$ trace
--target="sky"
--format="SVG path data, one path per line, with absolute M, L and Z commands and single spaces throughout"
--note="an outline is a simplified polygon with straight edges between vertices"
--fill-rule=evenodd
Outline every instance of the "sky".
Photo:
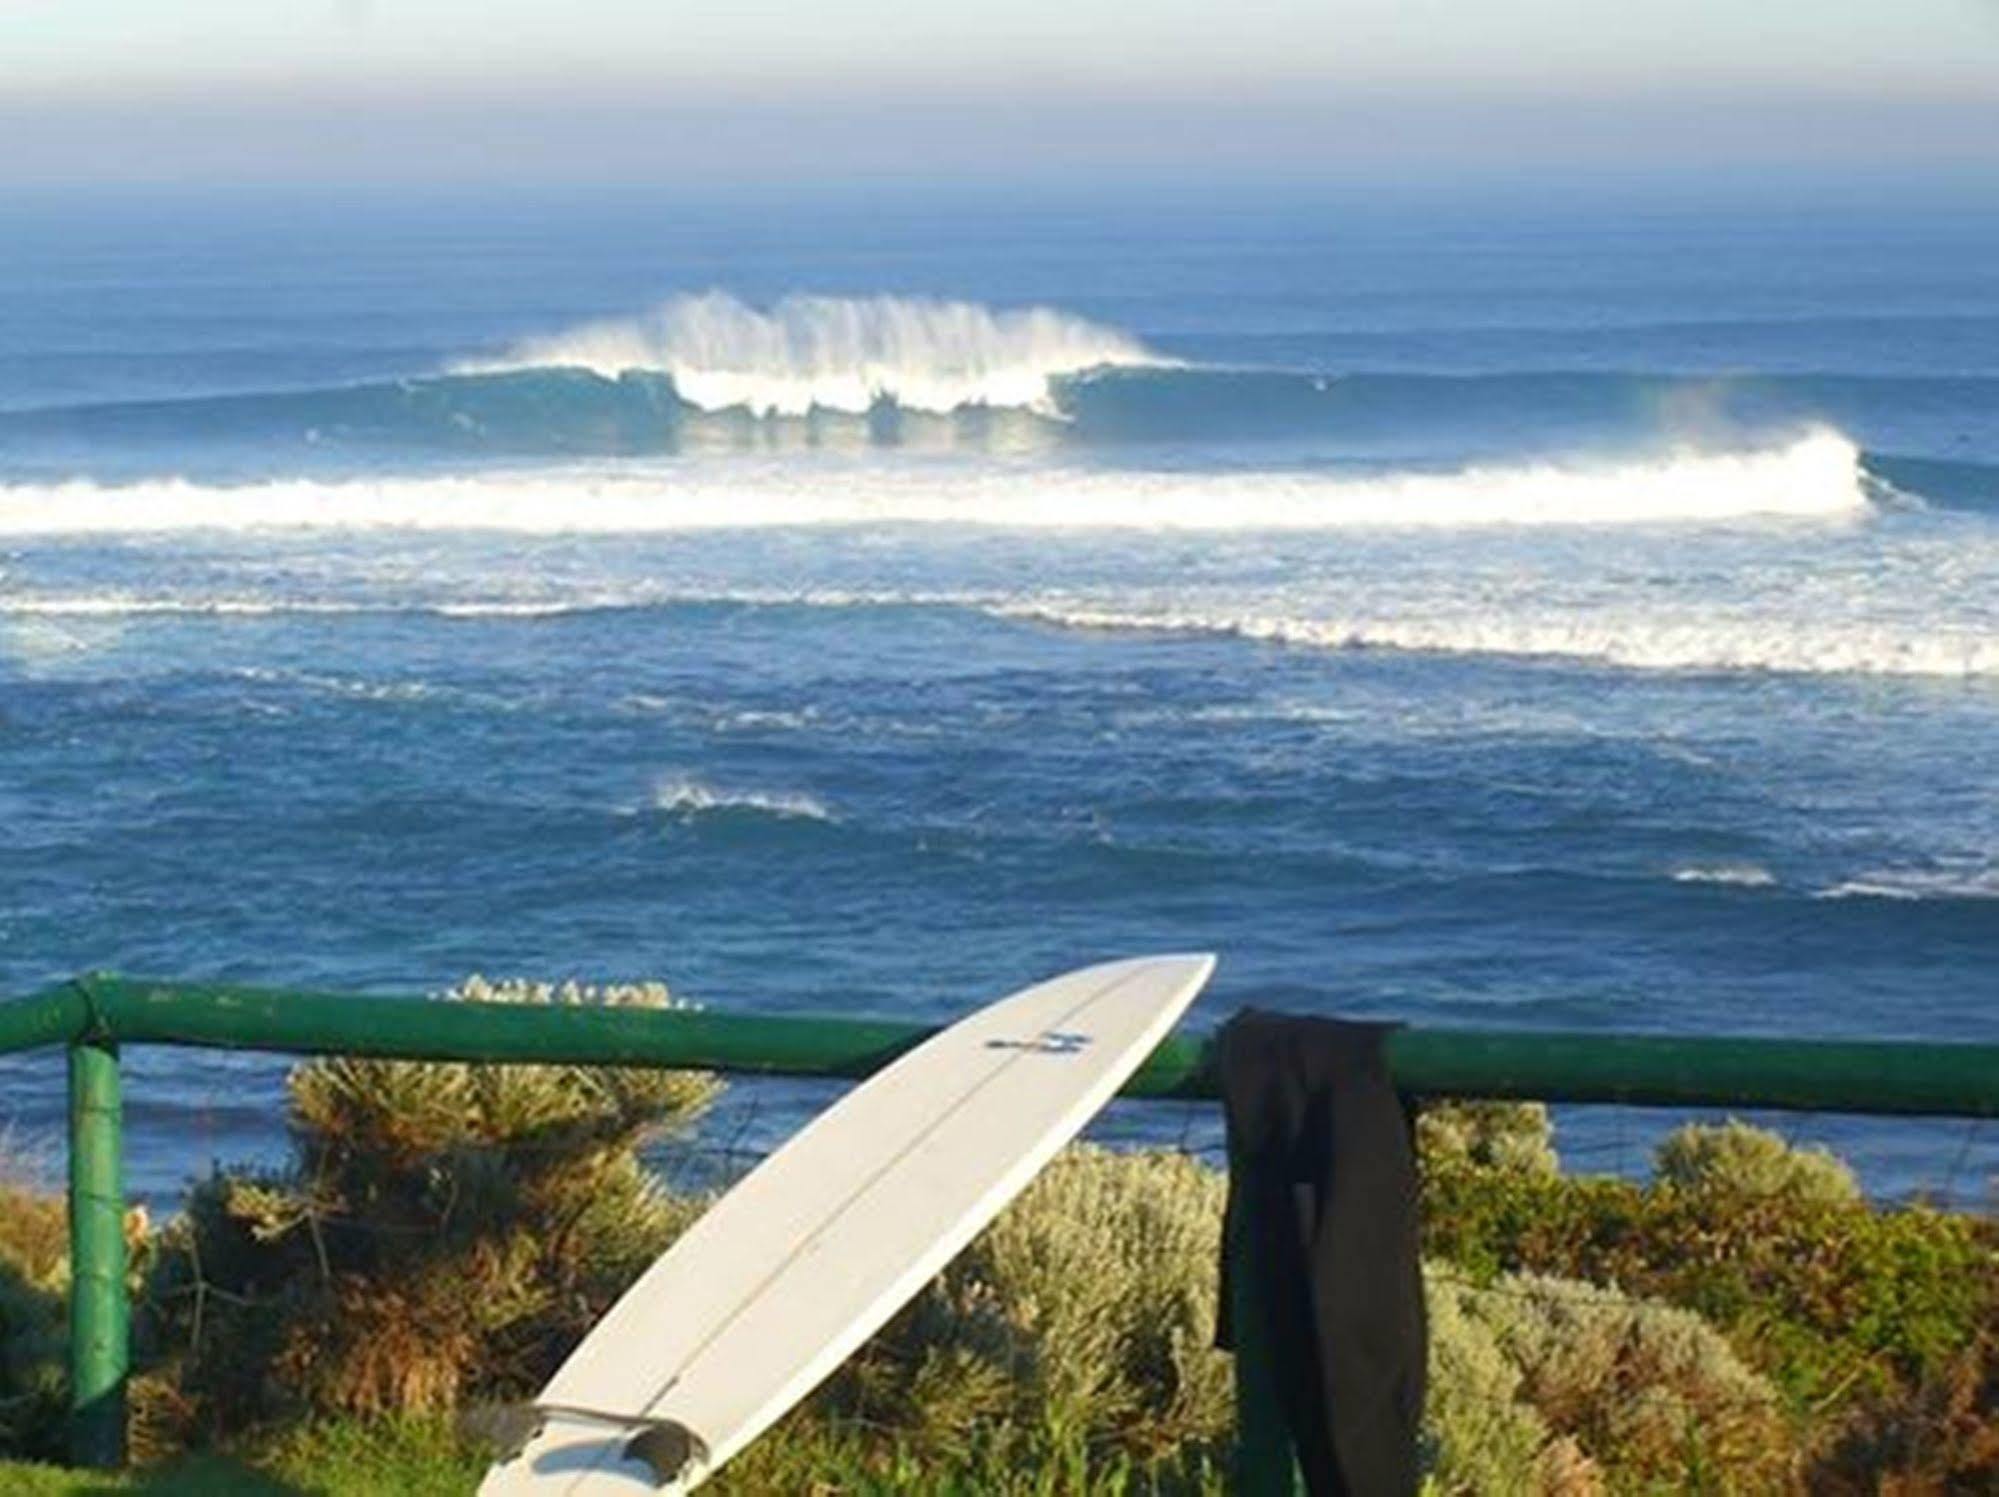
M 591 178 L 857 174 L 1468 171 L 1551 164 L 1577 168 L 1855 165 L 1982 171 L 1999 165 L 1999 0 L 1200 0 L 1013 0 L 1009 5 L 868 0 L 74 0 L 0 0 L 0 180 Z

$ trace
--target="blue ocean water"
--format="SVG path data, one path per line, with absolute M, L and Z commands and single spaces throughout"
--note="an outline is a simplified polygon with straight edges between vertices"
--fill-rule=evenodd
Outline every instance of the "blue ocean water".
M 659 979 L 710 1007 L 947 1017 L 1054 969 L 1123 952 L 1202 946 L 1224 958 L 1201 1018 L 1253 1001 L 1428 1024 L 1999 1040 L 1999 795 L 1999 208 L 1916 200 L 1712 206 L 1188 194 L 1184 201 L 842 194 L 797 197 L 160 195 L 134 202 L 51 195 L 9 206 L 0 254 L 0 993 L 89 969 L 392 991 L 436 990 L 470 973 Z M 269 1155 L 283 1145 L 276 1060 L 150 1051 L 131 1057 L 133 1186 L 161 1199 L 215 1156 Z M 1886 1192 L 1989 1179 L 1999 1148 L 1962 1126 L 1815 1121 Z M 0 1061 L 1 1115 L 29 1143 L 59 1136 L 60 1068 L 43 1056 Z M 1579 1113 L 1563 1137 L 1601 1154 L 1633 1120 Z M 1188 1126 L 1133 1108 L 1128 1131 Z

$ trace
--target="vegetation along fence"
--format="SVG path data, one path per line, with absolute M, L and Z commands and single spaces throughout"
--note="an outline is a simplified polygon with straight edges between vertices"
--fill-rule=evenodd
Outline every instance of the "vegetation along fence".
M 129 1309 L 126 1290 L 119 1053 L 122 1045 L 151 1044 L 435 1060 L 626 1065 L 833 1078 L 863 1078 L 935 1032 L 932 1028 L 886 1021 L 564 1005 L 486 1005 L 90 976 L 0 1006 L 0 1054 L 62 1044 L 68 1052 L 71 1454 L 79 1465 L 116 1466 L 124 1458 Z M 1397 1085 L 1412 1096 L 1747 1108 L 1977 1118 L 1999 1117 L 1999 1046 L 1413 1029 L 1391 1036 L 1387 1056 Z M 1237 1358 L 1238 1488 L 1253 1493 L 1290 1491 L 1293 1467 L 1262 1356 L 1249 1339 Z M 1212 1099 L 1216 1093 L 1206 1045 L 1199 1037 L 1167 1039 L 1124 1090 L 1135 1098 Z M 1252 1328 L 1256 1318 L 1239 1302 L 1234 1323 Z M 1257 1286 L 1238 1275 L 1237 1293 L 1253 1300 Z

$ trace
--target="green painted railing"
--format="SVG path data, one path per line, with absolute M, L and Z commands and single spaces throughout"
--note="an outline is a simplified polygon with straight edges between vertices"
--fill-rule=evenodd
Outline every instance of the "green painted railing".
M 26 998 L 0 1002 L 0 1053 L 63 1045 L 70 1055 L 71 1457 L 82 1466 L 115 1467 L 124 1459 L 127 1328 L 119 1048 L 145 1044 L 472 1061 L 636 1065 L 773 1075 L 862 1078 L 937 1031 L 933 1027 L 886 1021 L 593 1007 L 454 1003 L 91 975 Z M 1413 1095 L 1973 1117 L 1999 1117 L 1999 1045 L 1832 1042 L 1562 1033 L 1404 1029 L 1386 1042 L 1390 1071 L 1399 1088 Z M 1257 1493 L 1288 1489 L 1290 1460 L 1263 1368 L 1245 1344 L 1237 1367 L 1241 1490 Z M 1210 1099 L 1216 1094 L 1208 1050 L 1202 1039 L 1175 1036 L 1162 1044 L 1124 1090 L 1134 1097 Z M 1236 1324 L 1254 1323 L 1239 1305 Z

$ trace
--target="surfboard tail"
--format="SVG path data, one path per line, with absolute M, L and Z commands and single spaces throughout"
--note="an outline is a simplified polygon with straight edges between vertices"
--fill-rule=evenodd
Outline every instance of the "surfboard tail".
M 663 1488 L 676 1484 L 686 1484 L 708 1465 L 708 1449 L 704 1442 L 683 1424 L 668 1420 L 651 1424 L 630 1437 L 621 1452 L 626 1460 L 642 1463 L 653 1472 L 655 1484 Z

